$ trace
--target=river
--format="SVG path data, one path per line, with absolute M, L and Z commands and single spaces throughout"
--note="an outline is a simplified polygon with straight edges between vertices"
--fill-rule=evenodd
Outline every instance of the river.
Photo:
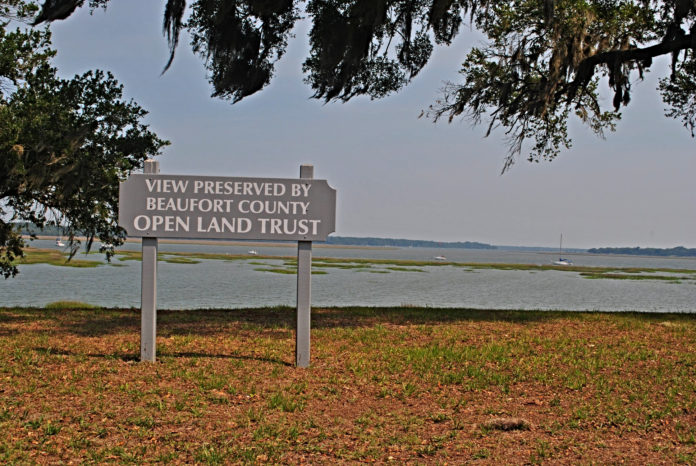
M 586 279 L 577 272 L 557 270 L 544 271 L 481 269 L 446 266 L 415 267 L 410 270 L 392 270 L 386 265 L 366 269 L 314 268 L 326 273 L 312 277 L 312 305 L 317 306 L 418 306 L 498 309 L 666 312 L 696 312 L 696 274 L 679 281 L 647 280 Z M 238 308 L 295 304 L 296 276 L 258 270 L 282 266 L 282 260 L 252 258 L 239 261 L 204 260 L 196 264 L 179 264 L 160 261 L 158 265 L 158 309 Z M 76 301 L 108 307 L 140 307 L 140 262 L 115 260 L 114 264 L 91 268 L 61 267 L 43 264 L 20 266 L 20 274 L 14 278 L 0 281 L 0 306 L 42 306 L 59 300 Z M 452 262 L 483 263 L 550 264 L 556 255 L 550 253 L 494 250 L 418 248 L 330 248 L 317 245 L 313 251 L 314 257 L 426 260 L 442 255 Z M 696 259 L 578 254 L 565 254 L 578 265 L 592 266 L 685 269 L 696 270 Z M 296 254 L 296 246 L 205 244 L 160 243 L 160 253 L 169 251 L 244 254 L 253 248 L 261 255 L 292 256 Z M 31 246 L 56 248 L 53 241 L 36 240 Z M 124 249 L 139 250 L 139 243 L 128 243 Z M 101 256 L 89 255 L 89 259 L 98 260 Z

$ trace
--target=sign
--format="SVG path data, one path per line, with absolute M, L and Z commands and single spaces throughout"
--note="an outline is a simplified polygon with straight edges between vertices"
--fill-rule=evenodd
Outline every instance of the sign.
M 119 222 L 129 236 L 142 236 L 141 312 L 141 361 L 155 362 L 156 349 L 157 281 L 157 261 L 158 237 L 298 240 L 297 266 L 296 367 L 309 367 L 310 358 L 311 281 L 312 240 L 325 240 L 335 227 L 336 192 L 326 181 L 313 179 L 314 167 L 310 165 L 300 165 L 300 179 L 202 177 L 159 174 L 159 162 L 150 159 L 145 161 L 142 175 L 133 175 L 120 185 L 119 200 Z
M 134 174 L 120 185 L 119 204 L 119 224 L 133 237 L 275 240 L 310 241 L 324 241 L 335 229 L 336 191 L 328 185 L 327 180 L 304 179 L 240 178 L 154 174 Z

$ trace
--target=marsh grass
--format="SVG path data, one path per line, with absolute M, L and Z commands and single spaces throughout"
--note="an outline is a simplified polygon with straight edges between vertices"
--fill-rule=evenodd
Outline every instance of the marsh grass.
M 274 268 L 270 267 L 266 267 L 260 268 L 262 267 L 258 268 L 253 269 L 258 272 L 266 272 L 270 273 L 283 274 L 292 275 L 296 274 L 296 270 L 294 269 Z
M 689 269 L 596 267 L 490 263 L 470 263 L 380 259 L 333 258 L 317 257 L 312 260 L 313 273 L 318 275 L 327 274 L 330 269 L 352 270 L 356 272 L 384 273 L 397 272 L 427 272 L 427 267 L 449 267 L 471 272 L 483 270 L 527 271 L 533 273 L 543 271 L 577 272 L 581 277 L 589 279 L 640 280 L 657 280 L 677 283 L 696 280 L 696 270 Z M 254 256 L 234 254 L 173 252 L 159 252 L 158 260 L 174 264 L 197 264 L 204 260 L 244 261 L 251 265 L 259 266 L 255 270 L 261 272 L 284 274 L 296 274 L 297 260 L 293 257 L 269 256 L 268 255 Z M 88 261 L 75 258 L 67 262 L 67 254 L 58 250 L 26 248 L 26 258 L 20 263 L 25 264 L 47 263 L 54 265 L 78 267 L 96 267 L 105 264 L 98 261 Z M 115 253 L 118 261 L 138 261 L 142 259 L 140 251 L 119 250 Z M 280 261 L 283 265 L 276 265 Z
M 164 262 L 175 264 L 197 264 L 202 261 L 194 259 L 193 258 L 176 256 L 174 257 L 167 255 L 163 255 L 157 258 Z
M 312 310 L 312 366 L 305 370 L 294 368 L 293 308 L 158 312 L 158 360 L 155 364 L 137 363 L 139 350 L 139 312 L 74 309 L 68 304 L 50 309 L 0 308 L 0 405 L 0 463 L 132 462 L 139 463 L 338 463 L 375 462 L 459 464 L 482 459 L 494 464 L 526 462 L 583 463 L 588 457 L 599 463 L 675 463 L 692 461 L 696 454 L 696 319 L 689 314 L 609 314 L 417 308 L 324 308 Z M 514 429 L 506 427 L 511 420 L 522 420 Z
M 354 264 L 350 263 L 340 264 L 327 263 L 320 261 L 313 260 L 312 265 L 313 267 L 322 268 L 332 268 L 348 270 L 359 269 L 367 269 L 371 268 L 371 265 L 365 264 Z
M 293 275 L 297 275 L 297 269 L 289 268 L 281 268 L 265 267 L 263 268 L 256 268 L 253 270 L 260 272 L 264 272 L 280 274 Z M 322 270 L 314 270 L 314 268 L 311 272 L 312 275 L 323 275 L 328 273 Z
M 599 272 L 581 272 L 580 276 L 589 279 L 604 279 L 627 280 L 656 280 L 663 281 L 680 282 L 684 280 L 694 280 L 693 276 L 658 275 L 652 274 L 641 274 L 621 273 Z
M 19 265 L 43 264 L 47 264 L 57 266 L 64 266 L 82 268 L 88 268 L 97 267 L 103 263 L 95 260 L 85 260 L 74 257 L 68 261 L 68 253 L 62 252 L 61 250 L 53 249 L 25 248 L 24 252 L 25 254 L 24 258 L 17 262 Z
M 78 301 L 57 301 L 49 303 L 44 306 L 45 309 L 54 310 L 64 310 L 87 309 L 101 309 L 101 307 L 96 305 L 91 304 Z

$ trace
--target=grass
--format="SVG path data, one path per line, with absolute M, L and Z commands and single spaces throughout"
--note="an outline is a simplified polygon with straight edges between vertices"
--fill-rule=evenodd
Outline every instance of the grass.
M 100 309 L 102 307 L 78 301 L 57 301 L 49 303 L 44 306 L 45 309 L 54 310 L 64 310 L 87 309 Z
M 253 270 L 260 272 L 264 272 L 280 274 L 284 274 L 293 275 L 297 273 L 295 269 L 285 269 L 281 268 L 265 267 L 258 267 L 260 268 L 256 268 Z
M 619 273 L 614 273 L 606 272 L 602 273 L 588 272 L 581 272 L 580 275 L 585 278 L 592 279 L 606 279 L 629 280 L 656 280 L 665 281 L 680 282 L 685 279 L 693 279 L 693 277 L 689 277 L 670 275 L 639 274 Z
M 88 268 L 97 267 L 102 264 L 99 261 L 85 260 L 74 257 L 68 261 L 68 254 L 56 249 L 25 248 L 25 256 L 20 260 L 17 263 L 21 265 L 42 264 L 47 264 L 57 266 L 64 266 L 82 268 Z
M 254 256 L 236 254 L 206 253 L 180 252 L 158 252 L 158 260 L 174 263 L 198 263 L 202 260 L 213 260 L 236 261 L 241 260 L 250 261 L 253 257 L 254 263 L 258 263 L 257 259 L 282 259 L 274 256 Z M 118 250 L 116 255 L 120 261 L 134 260 L 138 261 L 142 260 L 142 253 L 138 251 Z
M 291 275 L 297 275 L 297 269 L 293 269 L 268 267 L 260 267 L 254 269 L 255 271 L 262 272 Z M 311 273 L 313 275 L 323 275 L 328 273 L 322 270 L 312 270 Z
M 288 308 L 158 312 L 158 362 L 138 363 L 140 314 L 135 310 L 73 309 L 78 305 L 56 303 L 51 309 L 0 308 L 0 462 L 5 463 L 255 463 L 385 463 L 461 464 L 480 459 L 488 464 L 527 463 L 585 463 L 671 464 L 692 462 L 696 456 L 696 319 L 693 315 L 664 314 L 529 312 L 418 308 L 320 308 L 312 313 L 312 366 L 306 370 L 294 368 L 294 310 Z

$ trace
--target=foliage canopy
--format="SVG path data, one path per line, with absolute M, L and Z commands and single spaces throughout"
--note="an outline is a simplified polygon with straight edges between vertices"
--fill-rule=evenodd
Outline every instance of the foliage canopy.
M 434 120 L 467 116 L 476 124 L 486 121 L 488 132 L 500 126 L 509 138 L 510 152 L 504 168 L 509 167 L 529 140 L 529 160 L 551 159 L 571 143 L 567 128 L 569 116 L 575 115 L 599 136 L 614 128 L 621 107 L 630 104 L 634 81 L 643 77 L 657 56 L 671 56 L 670 77 L 661 81 L 659 88 L 667 107 L 666 115 L 680 120 L 693 133 L 696 126 L 696 0 L 234 0 L 166 0 L 163 28 L 171 49 L 171 63 L 183 28 L 191 34 L 193 50 L 204 59 L 215 96 L 236 102 L 262 89 L 270 82 L 276 62 L 283 56 L 294 25 L 304 13 L 313 24 L 309 34 L 310 52 L 302 67 L 317 99 L 346 101 L 361 94 L 377 99 L 401 89 L 425 67 L 436 45 L 450 45 L 467 21 L 488 38 L 482 46 L 470 49 L 461 68 L 462 82 L 446 84 L 443 95 L 427 112 Z M 39 21 L 63 18 L 86 0 L 46 0 Z M 600 94 L 607 85 L 612 98 L 608 109 L 601 106 Z M 106 6 L 109 0 L 90 0 L 89 6 Z
M 48 30 L 19 29 L 8 31 L 9 20 L 0 23 L 0 272 L 6 278 L 17 273 L 16 260 L 23 256 L 22 247 L 24 243 L 16 227 L 16 221 L 32 222 L 40 227 L 47 224 L 61 224 L 73 247 L 80 244 L 74 239 L 77 233 L 86 236 L 88 249 L 96 237 L 104 244 L 118 245 L 123 242 L 124 234 L 116 219 L 119 181 L 141 166 L 146 158 L 156 155 L 167 142 L 160 139 L 141 122 L 146 112 L 135 103 L 122 101 L 122 88 L 111 74 L 100 71 L 90 71 L 70 79 L 60 79 L 49 61 L 55 53 L 50 47 L 50 35 Z M 0 1 L 0 13 L 5 18 L 22 19 L 32 12 L 31 5 L 20 1 Z

